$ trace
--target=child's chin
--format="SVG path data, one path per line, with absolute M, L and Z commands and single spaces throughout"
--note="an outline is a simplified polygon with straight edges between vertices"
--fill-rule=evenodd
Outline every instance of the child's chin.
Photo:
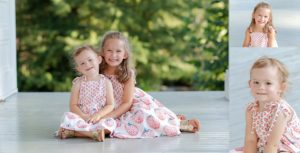
M 266 97 L 257 96 L 256 99 L 257 100 L 263 102 L 261 101 L 266 101 L 270 100 Z

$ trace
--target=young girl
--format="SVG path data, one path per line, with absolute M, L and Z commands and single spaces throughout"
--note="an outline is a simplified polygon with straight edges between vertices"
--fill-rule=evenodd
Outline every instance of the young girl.
M 66 112 L 63 117 L 60 126 L 60 128 L 57 135 L 63 139 L 71 137 L 89 137 L 94 139 L 98 141 L 104 141 L 105 133 L 104 129 L 108 132 L 112 132 L 116 126 L 116 122 L 110 118 L 103 119 L 104 116 L 113 110 L 114 104 L 113 91 L 111 82 L 104 76 L 99 73 L 99 65 L 102 59 L 95 51 L 92 47 L 88 46 L 82 46 L 75 50 L 73 54 L 73 58 L 75 65 L 77 71 L 83 75 L 78 77 L 73 80 L 73 84 L 71 92 L 70 103 L 70 112 Z
M 249 104 L 246 110 L 246 123 L 245 144 L 244 148 L 236 149 L 231 152 L 246 152 L 257 153 L 255 152 L 264 153 L 262 152 L 268 153 L 287 152 L 292 153 L 300 151 L 300 123 L 296 113 L 292 107 L 283 99 L 284 92 L 286 91 L 288 82 L 288 71 L 282 63 L 274 58 L 262 57 L 255 62 L 251 69 L 249 85 L 252 95 L 255 100 Z
M 252 15 L 252 19 L 249 27 L 247 28 L 244 41 L 243 43 L 243 47 L 278 47 L 276 39 L 276 32 L 273 25 L 272 20 L 272 12 L 271 7 L 268 3 L 262 2 L 258 4 L 257 4 L 254 9 Z
M 130 66 L 131 54 L 129 43 L 126 37 L 119 32 L 107 32 L 104 37 L 101 44 L 101 55 L 104 59 L 100 66 L 100 73 L 104 75 L 111 80 L 113 87 L 116 106 L 113 112 L 109 113 L 106 117 L 116 118 L 117 122 L 117 126 L 111 136 L 119 138 L 151 138 L 164 135 L 169 136 L 175 136 L 180 134 L 180 121 L 176 115 L 158 101 L 140 89 L 135 87 L 135 74 L 133 70 Z M 199 123 L 197 120 L 186 120 L 181 126 L 184 130 L 192 132 L 198 131 Z M 185 116 L 179 116 L 183 118 Z

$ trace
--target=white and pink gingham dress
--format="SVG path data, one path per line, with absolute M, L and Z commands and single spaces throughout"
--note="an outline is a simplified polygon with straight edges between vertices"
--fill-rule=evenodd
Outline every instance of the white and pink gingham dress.
M 267 47 L 268 45 L 268 37 L 266 33 L 260 32 L 251 32 L 250 35 L 250 46 L 248 47 Z
M 133 100 L 133 103 L 129 111 L 124 114 L 117 119 L 116 120 L 117 124 L 116 128 L 111 135 L 112 137 L 123 138 L 150 138 L 162 136 L 175 136 L 180 134 L 180 122 L 176 115 L 170 110 L 163 105 L 161 103 L 145 92 L 138 88 L 135 88 Z M 117 79 L 115 75 L 105 75 L 110 79 L 112 83 L 114 92 L 114 96 L 116 103 L 116 109 L 122 103 L 122 99 L 124 87 L 124 84 L 120 83 Z
M 92 115 L 100 111 L 106 104 L 106 85 L 105 80 L 107 79 L 104 75 L 100 75 L 101 79 L 97 81 L 88 81 L 83 77 L 78 77 L 73 80 L 73 83 L 80 81 L 81 81 L 80 87 L 78 104 L 77 104 L 83 113 L 90 115 Z M 60 127 L 63 128 L 70 130 L 81 131 L 95 131 L 103 129 L 106 129 L 112 132 L 115 128 L 116 127 L 116 123 L 114 119 L 110 118 L 106 119 L 102 119 L 97 123 L 96 124 L 88 123 L 79 116 L 78 115 L 71 112 L 67 112 L 63 115 Z

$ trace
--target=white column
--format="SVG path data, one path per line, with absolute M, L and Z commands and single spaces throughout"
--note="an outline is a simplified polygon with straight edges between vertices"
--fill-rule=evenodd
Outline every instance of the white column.
M 16 55 L 16 36 L 15 5 L 15 0 L 0 0 L 0 101 L 2 101 L 9 96 L 17 92 L 17 76 Z

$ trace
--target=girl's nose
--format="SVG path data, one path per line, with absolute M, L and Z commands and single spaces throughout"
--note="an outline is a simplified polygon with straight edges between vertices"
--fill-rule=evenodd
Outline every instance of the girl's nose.
M 262 84 L 260 84 L 259 87 L 259 89 L 264 89 L 264 85 Z
M 116 52 L 112 52 L 112 57 L 115 57 L 117 55 Z

